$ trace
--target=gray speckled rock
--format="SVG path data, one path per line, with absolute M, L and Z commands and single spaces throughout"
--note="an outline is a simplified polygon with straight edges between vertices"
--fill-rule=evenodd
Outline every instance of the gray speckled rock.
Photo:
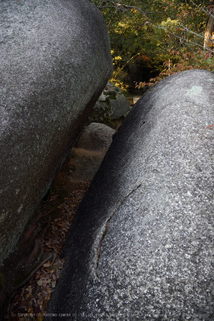
M 8 253 L 12 250 L 29 218 L 47 190 L 56 171 L 60 166 L 73 142 L 83 125 L 83 120 L 87 118 L 112 73 L 112 62 L 111 58 L 108 32 L 102 15 L 98 9 L 87 0 L 2 0 L 0 7 L 0 45 L 1 49 L 0 60 L 0 148 L 1 152 L 0 173 L 0 265 Z
M 130 108 L 129 103 L 127 99 L 124 94 L 123 90 L 117 87 L 112 83 L 109 81 L 107 85 L 100 96 L 94 107 L 93 111 L 90 115 L 89 120 L 90 122 L 97 121 L 95 122 L 107 123 L 107 124 L 112 120 L 118 119 L 124 116 L 129 112 Z
M 105 124 L 92 122 L 92 123 L 87 126 L 83 131 L 81 134 L 79 139 L 76 145 L 76 147 L 81 148 L 88 150 L 98 151 L 103 150 L 107 150 L 110 146 L 112 142 L 112 137 L 115 133 L 115 130 Z
M 58 285 L 50 301 L 47 320 L 54 320 L 54 314 L 60 318 L 60 313 L 67 313 L 65 320 L 130 320 L 203 321 L 214 320 L 214 225 L 213 221 L 214 209 L 213 191 L 214 171 L 213 157 L 214 153 L 214 121 L 214 74 L 204 70 L 193 70 L 171 76 L 152 87 L 138 102 L 125 120 L 113 142 L 88 192 L 80 205 L 74 224 L 69 232 L 64 252 L 67 257 Z

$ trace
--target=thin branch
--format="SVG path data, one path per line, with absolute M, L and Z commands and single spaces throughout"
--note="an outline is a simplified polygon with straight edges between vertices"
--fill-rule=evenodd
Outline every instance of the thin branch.
M 185 41 L 187 46 L 190 46 L 191 43 L 192 45 L 204 48 L 200 43 L 197 43 L 190 40 L 189 43 L 184 39 L 181 37 L 177 35 L 172 31 L 167 28 L 168 27 L 163 27 L 153 22 L 146 14 L 141 8 L 134 6 L 122 4 L 109 0 L 105 0 L 101 2 L 105 4 L 108 3 L 112 4 L 108 6 L 106 6 L 106 5 L 98 7 L 101 9 L 108 8 L 113 8 L 117 10 L 115 11 L 124 11 L 124 9 L 129 10 L 133 9 L 134 10 L 138 11 L 143 15 L 145 19 L 155 27 L 159 29 L 161 29 L 168 32 L 168 33 L 172 35 L 176 38 L 180 40 Z M 204 36 L 198 34 L 184 26 L 180 23 L 178 23 L 178 26 L 182 27 L 186 32 L 198 37 L 204 40 Z M 209 12 L 202 7 L 199 8 L 207 14 Z M 194 2 L 193 0 L 191 0 L 192 4 L 198 7 Z M 214 51 L 209 48 L 206 49 L 209 51 L 214 52 Z M 210 12 L 209 14 L 212 16 L 212 15 Z
M 121 72 L 130 61 L 141 54 L 142 53 L 138 53 L 134 55 L 122 66 L 122 67 L 115 75 L 115 77 Z
M 202 11 L 208 15 L 209 15 L 214 18 L 214 14 L 213 16 L 212 13 L 207 10 L 202 6 L 200 8 L 201 12 Z M 190 0 L 191 2 L 194 6 L 199 7 L 193 0 Z

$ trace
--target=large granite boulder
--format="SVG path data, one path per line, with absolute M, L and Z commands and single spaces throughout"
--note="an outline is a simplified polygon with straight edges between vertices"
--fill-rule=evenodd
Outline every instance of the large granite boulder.
M 213 91 L 214 81 L 213 73 L 201 70 L 191 70 L 168 77 L 149 89 L 126 118 L 107 153 L 101 166 L 80 206 L 73 225 L 69 232 L 64 252 L 67 258 L 57 287 L 51 299 L 46 320 L 55 320 L 54 315 L 60 319 L 61 313 L 65 314 L 64 320 L 174 320 L 214 320 L 214 231 L 213 216 L 214 210 L 213 189 L 214 169 L 213 165 L 214 145 L 214 95 Z
M 61 165 L 81 128 L 84 120 L 88 118 L 91 111 L 112 73 L 112 65 L 108 32 L 102 15 L 98 9 L 87 0 L 2 0 L 0 11 L 1 48 L 0 63 L 0 104 L 1 108 L 0 137 L 1 162 L 0 167 L 1 178 L 0 187 L 0 266 L 4 259 L 13 249 L 26 224 L 40 201 L 46 193 L 56 171 Z

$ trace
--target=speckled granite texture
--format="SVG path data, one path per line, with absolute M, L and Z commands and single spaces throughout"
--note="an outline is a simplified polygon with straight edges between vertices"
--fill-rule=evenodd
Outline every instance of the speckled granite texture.
M 55 174 L 56 170 L 60 167 L 81 128 L 112 73 L 112 63 L 108 33 L 103 16 L 98 9 L 87 0 L 0 0 L 0 149 L 1 153 L 0 166 L 0 265 L 8 254 L 14 247 L 31 215 L 47 191 Z
M 60 319 L 67 320 L 103 320 L 130 320 L 203 321 L 214 320 L 214 206 L 213 195 L 214 165 L 213 161 L 214 153 L 214 74 L 203 70 L 193 70 L 171 76 L 152 87 L 139 101 L 123 123 L 108 152 L 101 167 L 79 209 L 74 224 L 70 230 L 64 251 L 67 259 L 58 284 L 50 303 L 46 320 Z

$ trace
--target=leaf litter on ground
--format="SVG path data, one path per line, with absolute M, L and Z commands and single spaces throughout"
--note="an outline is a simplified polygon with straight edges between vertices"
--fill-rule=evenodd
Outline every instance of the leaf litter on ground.
M 7 309 L 7 312 L 5 316 L 5 320 L 14 321 L 42 321 L 46 313 L 49 301 L 54 290 L 65 262 L 65 258 L 61 258 L 62 249 L 65 243 L 67 233 L 74 218 L 77 209 L 91 182 L 82 182 L 79 187 L 79 188 L 73 191 L 66 197 L 63 200 L 59 206 L 56 205 L 58 198 L 57 192 L 52 193 L 42 207 L 42 211 L 47 215 L 47 205 L 56 206 L 59 212 L 57 216 L 50 224 L 49 228 L 44 237 L 43 246 L 44 252 L 54 252 L 54 258 L 46 262 L 37 270 L 26 284 L 20 288 L 16 290 L 10 303 Z

